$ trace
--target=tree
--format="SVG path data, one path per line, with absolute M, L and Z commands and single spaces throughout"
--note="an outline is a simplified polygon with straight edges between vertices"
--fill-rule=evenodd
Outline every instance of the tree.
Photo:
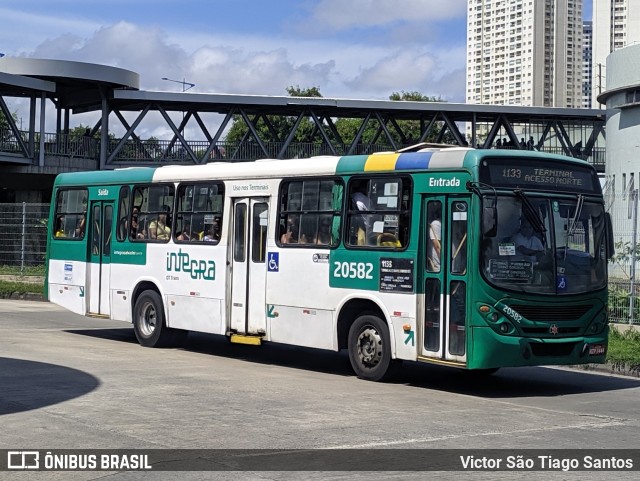
M 261 141 L 269 142 L 285 142 L 294 127 L 298 117 L 292 116 L 262 116 L 251 120 Z M 361 129 L 364 118 L 319 119 L 323 126 L 323 130 L 338 152 L 342 152 L 346 145 L 350 144 Z M 284 156 L 291 157 L 295 155 L 306 156 L 324 152 L 318 147 L 326 143 L 317 126 L 309 116 L 301 119 L 295 131 L 292 142 L 307 145 L 303 152 L 289 152 Z M 403 146 L 415 143 L 422 137 L 422 130 L 431 118 L 423 121 L 411 120 L 385 121 L 385 127 L 389 132 L 395 146 Z M 358 143 L 365 146 L 358 153 L 368 153 L 372 150 L 370 144 L 375 144 L 386 149 L 393 148 L 378 119 L 372 118 L 366 124 Z M 255 140 L 241 115 L 236 115 L 225 139 L 229 143 L 251 142 Z M 441 102 L 442 99 L 424 95 L 416 91 L 392 92 L 388 99 L 394 101 Z M 448 143 L 455 143 L 454 137 L 447 131 L 442 139 L 438 137 L 445 123 L 438 120 L 425 139 L 428 143 L 438 141 Z M 300 86 L 290 86 L 286 89 L 288 96 L 322 98 L 319 87 L 300 88 Z M 327 127 L 327 122 L 333 122 L 337 136 L 332 129 Z M 269 153 L 275 156 L 278 152 Z
M 295 124 L 296 117 L 290 116 L 266 116 L 267 121 L 262 117 L 256 122 L 251 118 L 261 140 L 266 140 L 274 142 L 283 142 L 289 134 Z M 238 143 L 246 136 L 249 129 L 241 115 L 235 115 L 230 128 L 225 137 L 225 142 Z M 286 89 L 288 95 L 294 97 L 322 97 L 319 87 L 311 87 L 303 89 L 298 86 L 289 86 Z M 296 130 L 294 142 L 305 142 L 307 136 L 313 131 L 313 123 L 308 119 L 304 119 Z
M 397 120 L 395 124 L 385 123 L 396 146 L 410 145 L 417 142 L 422 136 L 421 122 L 417 120 Z M 359 143 L 364 144 L 375 143 L 391 147 L 386 135 L 382 132 L 380 122 L 376 119 L 371 119 L 365 127 Z M 336 128 L 343 139 L 347 140 L 354 139 L 363 122 L 362 118 L 341 118 L 336 121 Z M 396 101 L 437 102 L 443 102 L 442 98 L 427 96 L 416 91 L 402 92 L 394 92 L 389 96 L 389 100 Z M 443 122 L 438 121 L 424 140 L 428 142 L 435 142 L 443 126 Z M 447 132 L 441 142 L 455 143 L 453 137 Z
M 285 89 L 290 97 L 314 97 L 321 98 L 322 96 L 320 92 L 319 87 L 313 87 L 302 89 L 298 86 L 294 87 L 290 86 Z
M 6 141 L 10 139 L 13 139 L 13 135 L 11 131 L 9 122 L 5 115 L 3 111 L 0 110 L 0 141 Z M 15 123 L 18 119 L 17 112 L 10 113 Z

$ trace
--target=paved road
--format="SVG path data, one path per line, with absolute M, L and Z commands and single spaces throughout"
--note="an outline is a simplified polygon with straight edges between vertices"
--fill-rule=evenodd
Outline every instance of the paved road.
M 159 448 L 360 448 L 373 449 L 454 448 L 473 449 L 638 448 L 640 436 L 640 379 L 568 369 L 536 368 L 504 369 L 493 377 L 478 379 L 456 370 L 409 363 L 394 383 L 370 383 L 353 377 L 346 354 L 270 345 L 259 347 L 231 345 L 222 337 L 191 334 L 183 348 L 160 350 L 139 347 L 128 324 L 76 316 L 47 303 L 0 300 L 0 449 Z M 372 476 L 359 473 L 191 473 L 182 474 L 179 479 L 423 479 L 426 473 L 377 473 Z M 0 473 L 0 479 L 97 479 L 108 474 L 97 472 L 53 473 Z M 176 473 L 129 473 L 112 474 L 108 479 L 176 479 Z M 534 473 L 473 473 L 473 479 L 532 479 Z M 602 473 L 557 473 L 558 479 L 601 479 Z M 455 473 L 428 473 L 431 479 L 450 479 Z M 634 479 L 627 473 L 608 473 L 608 479 Z M 554 478 L 555 473 L 540 473 L 540 479 Z

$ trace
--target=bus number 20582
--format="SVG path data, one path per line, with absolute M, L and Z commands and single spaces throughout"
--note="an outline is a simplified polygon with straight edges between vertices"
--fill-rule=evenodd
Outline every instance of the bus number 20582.
M 334 269 L 333 276 L 336 278 L 346 278 L 369 279 L 373 279 L 372 273 L 373 269 L 373 263 L 353 262 L 340 262 L 336 261 L 334 264 Z

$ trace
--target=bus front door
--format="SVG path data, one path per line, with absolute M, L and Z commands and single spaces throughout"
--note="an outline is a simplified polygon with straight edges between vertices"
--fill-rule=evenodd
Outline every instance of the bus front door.
M 424 271 L 424 297 L 422 318 L 421 357 L 457 365 L 466 365 L 467 356 L 466 340 L 467 324 L 466 320 L 467 302 L 467 254 L 468 250 L 467 233 L 469 199 L 465 197 L 440 196 L 425 198 L 423 202 L 423 226 L 422 244 L 424 251 L 425 266 Z
M 101 201 L 93 201 L 90 206 L 88 224 L 87 223 L 89 236 L 86 290 L 85 294 L 87 298 L 87 315 L 110 316 L 110 274 L 111 242 L 114 206 L 113 202 Z
M 230 329 L 232 333 L 263 336 L 266 332 L 266 251 L 268 220 L 268 198 L 243 198 L 235 200 L 233 207 L 233 234 L 231 250 L 231 298 Z

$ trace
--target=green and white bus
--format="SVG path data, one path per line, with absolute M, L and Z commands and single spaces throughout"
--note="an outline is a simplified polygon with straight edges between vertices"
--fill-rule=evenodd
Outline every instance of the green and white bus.
M 60 174 L 55 181 L 50 218 L 46 291 L 50 301 L 79 314 L 131 322 L 140 345 L 151 347 L 167 346 L 180 341 L 190 330 L 228 336 L 232 342 L 256 344 L 271 342 L 337 351 L 347 349 L 354 372 L 363 379 L 382 380 L 403 360 L 426 362 L 485 372 L 508 366 L 561 365 L 604 362 L 608 342 L 607 263 L 612 253 L 611 220 L 606 212 L 596 170 L 584 161 L 528 151 L 417 147 L 392 153 L 182 166 L 147 167 Z

